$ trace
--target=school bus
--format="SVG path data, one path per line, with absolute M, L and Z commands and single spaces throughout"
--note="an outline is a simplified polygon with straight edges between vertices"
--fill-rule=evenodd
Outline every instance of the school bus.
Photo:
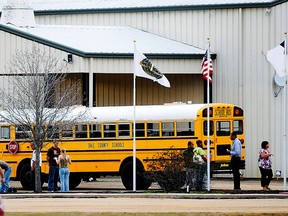
M 244 115 L 243 109 L 233 104 L 215 103 L 209 105 L 209 112 L 206 104 L 191 104 L 173 103 L 162 105 L 101 107 L 86 108 L 88 118 L 82 122 L 75 122 L 67 124 L 63 122 L 55 123 L 57 131 L 53 138 L 59 139 L 59 148 L 65 148 L 72 159 L 72 163 L 70 167 L 70 188 L 76 188 L 82 180 L 108 175 L 121 175 L 122 182 L 126 189 L 133 189 L 133 122 L 135 121 L 136 158 L 137 176 L 136 189 L 148 189 L 151 183 L 146 181 L 141 173 L 145 172 L 148 162 L 158 153 L 167 149 L 184 150 L 187 146 L 188 141 L 202 140 L 204 144 L 204 150 L 207 150 L 207 117 L 209 113 L 210 127 L 210 142 L 211 164 L 212 173 L 221 172 L 231 172 L 230 157 L 226 150 L 231 148 L 230 132 L 235 131 L 242 144 L 241 169 L 245 169 Z M 11 178 L 20 181 L 24 188 L 31 188 L 31 178 L 28 174 L 30 170 L 30 162 L 32 151 L 28 141 L 24 134 L 30 134 L 23 126 L 12 125 L 2 122 L 0 126 L 0 141 L 1 159 L 9 163 L 12 168 Z M 48 150 L 52 145 L 52 138 L 47 138 L 41 151 L 43 160 L 42 167 L 43 179 L 47 180 L 49 168 L 45 159 Z

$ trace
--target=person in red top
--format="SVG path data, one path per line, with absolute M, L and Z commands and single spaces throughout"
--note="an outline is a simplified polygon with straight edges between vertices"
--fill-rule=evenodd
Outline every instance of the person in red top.
M 267 141 L 263 141 L 261 144 L 261 148 L 258 155 L 258 165 L 260 170 L 261 176 L 261 185 L 264 191 L 265 190 L 271 190 L 269 187 L 269 185 L 271 181 L 273 176 L 272 167 L 272 163 L 271 156 L 273 155 L 269 150 L 269 142 Z

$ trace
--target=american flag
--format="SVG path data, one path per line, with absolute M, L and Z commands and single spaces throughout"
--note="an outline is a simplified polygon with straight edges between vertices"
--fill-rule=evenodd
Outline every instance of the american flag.
M 201 68 L 201 73 L 203 74 L 203 78 L 206 80 L 209 79 L 209 83 L 212 83 L 212 79 L 211 76 L 213 73 L 213 64 L 210 53 L 208 54 L 208 50 L 207 49 L 203 58 Z M 210 68 L 208 68 L 208 58 L 210 62 L 209 65 Z M 209 55 L 209 57 L 207 56 Z

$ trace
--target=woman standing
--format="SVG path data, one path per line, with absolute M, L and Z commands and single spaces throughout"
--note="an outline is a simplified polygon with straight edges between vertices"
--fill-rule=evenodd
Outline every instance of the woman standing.
M 69 155 L 66 154 L 66 149 L 64 148 L 62 149 L 61 150 L 61 156 L 60 154 L 57 160 L 57 164 L 59 165 L 59 173 L 61 185 L 61 192 L 68 192 L 69 190 L 69 180 L 70 172 L 68 167 L 68 163 L 70 164 L 72 163 Z
M 261 174 L 261 185 L 263 188 L 263 190 L 271 190 L 269 187 L 269 185 L 271 181 L 273 176 L 272 167 L 272 161 L 271 159 L 272 153 L 269 152 L 269 142 L 267 141 L 263 141 L 261 144 L 261 148 L 259 152 L 258 159 L 258 163 Z

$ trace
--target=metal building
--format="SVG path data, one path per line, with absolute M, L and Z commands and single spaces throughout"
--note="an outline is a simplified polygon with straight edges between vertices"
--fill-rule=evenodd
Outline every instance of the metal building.
M 152 60 L 171 82 L 172 89 L 164 89 L 148 80 L 139 79 L 139 88 L 137 98 L 143 98 L 137 104 L 161 104 L 165 102 L 181 101 L 204 102 L 205 98 L 205 88 L 200 71 L 201 60 L 209 37 L 211 45 L 211 51 L 215 53 L 213 82 L 212 87 L 212 101 L 232 103 L 239 105 L 245 110 L 246 126 L 246 177 L 260 177 L 257 162 L 257 156 L 262 140 L 268 140 L 274 153 L 273 169 L 284 169 L 283 162 L 285 153 L 283 147 L 283 97 L 287 97 L 283 89 L 276 98 L 273 92 L 278 92 L 279 88 L 274 81 L 274 70 L 265 58 L 266 51 L 280 44 L 284 39 L 284 34 L 288 29 L 288 5 L 287 0 L 229 0 L 183 1 L 173 0 L 145 1 L 119 0 L 83 0 L 69 2 L 69 0 L 52 1 L 31 0 L 31 5 L 34 9 L 36 24 L 47 25 L 110 26 L 126 26 L 168 39 L 190 47 L 190 51 L 179 54 L 167 49 L 163 55 L 156 55 L 155 51 L 143 50 Z M 94 97 L 88 100 L 95 105 L 128 105 L 132 103 L 131 96 L 133 63 L 132 58 L 132 47 L 126 56 L 113 53 L 107 56 L 96 55 L 90 56 L 84 52 L 80 53 L 61 45 L 48 44 L 41 40 L 36 42 L 52 47 L 60 52 L 64 56 L 72 54 L 74 63 L 70 65 L 72 74 L 83 76 L 83 80 L 93 82 L 95 88 L 82 91 L 89 92 L 94 91 Z M 3 52 L 0 57 L 0 70 L 14 48 L 20 48 L 32 38 L 6 31 L 1 27 L 0 39 L 5 42 L 0 45 Z M 191 49 L 200 48 L 199 53 Z M 147 88 L 153 95 L 147 93 Z

